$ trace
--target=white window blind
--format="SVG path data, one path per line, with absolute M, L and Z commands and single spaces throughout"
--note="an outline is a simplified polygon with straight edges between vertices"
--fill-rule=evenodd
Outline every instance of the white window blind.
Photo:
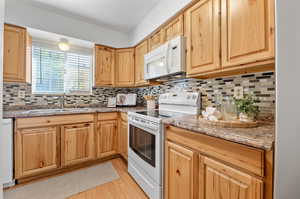
M 54 50 L 43 47 L 37 46 L 33 46 L 32 51 L 32 85 L 33 93 L 57 94 L 84 93 L 90 93 L 92 84 L 92 56 L 83 53 L 63 52 L 58 50 Z

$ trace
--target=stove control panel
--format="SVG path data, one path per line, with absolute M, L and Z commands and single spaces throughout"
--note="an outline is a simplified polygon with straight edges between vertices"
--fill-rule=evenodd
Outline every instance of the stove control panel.
M 156 131 L 159 130 L 160 126 L 161 125 L 157 122 L 142 118 L 142 117 L 137 116 L 130 114 L 129 113 L 128 118 L 129 122 L 133 123 L 138 126 L 142 126 L 140 127 L 151 129 Z
M 183 92 L 181 93 L 171 93 L 161 94 L 159 98 L 159 104 L 167 104 L 178 105 L 195 106 L 199 106 L 201 96 L 199 92 Z

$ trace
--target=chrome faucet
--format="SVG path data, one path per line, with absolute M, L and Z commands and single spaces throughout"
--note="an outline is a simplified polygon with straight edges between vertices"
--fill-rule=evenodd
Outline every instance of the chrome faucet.
M 65 103 L 65 95 L 62 95 L 59 101 L 60 103 L 60 108 L 63 109 L 64 109 Z

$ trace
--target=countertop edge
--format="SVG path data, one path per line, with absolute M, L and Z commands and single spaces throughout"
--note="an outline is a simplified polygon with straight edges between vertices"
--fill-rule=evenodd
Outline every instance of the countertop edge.
M 179 125 L 179 124 L 167 121 L 163 121 L 164 126 L 168 125 L 183 129 L 204 135 L 213 137 L 240 144 L 250 147 L 255 147 L 253 148 L 261 149 L 266 151 L 270 151 L 273 150 L 275 141 L 265 142 L 264 140 L 262 144 L 258 144 L 257 141 L 258 140 L 250 140 L 248 137 L 246 142 L 244 137 L 239 139 L 237 137 L 238 137 L 236 133 L 235 137 L 236 136 L 235 138 L 230 137 L 230 135 L 224 136 L 224 134 L 216 135 L 216 134 L 205 131 L 200 131 L 193 127 L 189 127 L 186 125 Z

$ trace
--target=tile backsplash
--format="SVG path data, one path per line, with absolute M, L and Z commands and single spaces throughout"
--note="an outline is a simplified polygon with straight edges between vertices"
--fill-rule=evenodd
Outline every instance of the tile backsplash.
M 8 109 L 19 108 L 25 106 L 29 107 L 31 106 L 33 107 L 37 106 L 44 107 L 57 107 L 60 105 L 59 100 L 59 95 L 50 95 L 32 94 L 31 89 L 31 85 L 23 83 L 4 83 L 3 103 L 4 109 Z M 89 106 L 93 105 L 96 106 L 102 106 L 106 105 L 109 97 L 114 97 L 118 93 L 135 93 L 137 89 L 115 88 L 93 88 L 91 95 L 65 95 L 65 105 L 68 106 L 68 105 Z M 19 91 L 25 91 L 25 98 L 19 97 Z
M 276 98 L 275 89 L 275 74 L 272 72 L 266 72 L 264 73 L 259 73 L 235 76 L 223 78 L 218 78 L 205 80 L 195 79 L 188 79 L 170 82 L 167 82 L 161 85 L 157 86 L 151 86 L 146 88 L 142 88 L 138 89 L 139 102 L 143 103 L 142 95 L 154 95 L 158 96 L 159 94 L 169 92 L 192 91 L 201 92 L 202 96 L 202 109 L 208 106 L 215 106 L 217 99 L 220 95 L 224 100 L 227 97 L 233 97 L 234 93 L 234 88 L 238 86 L 242 86 L 245 94 L 250 94 L 258 99 L 258 105 L 260 112 L 260 116 L 264 117 L 270 115 L 275 116 L 275 96 Z
M 274 115 L 275 111 L 275 74 L 272 72 L 266 72 L 264 73 L 259 73 L 235 76 L 223 78 L 218 78 L 205 80 L 197 79 L 189 79 L 167 82 L 157 86 L 152 86 L 140 88 L 132 88 L 128 89 L 122 88 L 93 88 L 92 95 L 67 95 L 65 98 L 67 105 L 73 105 L 75 104 L 80 106 L 101 105 L 106 105 L 108 98 L 114 96 L 118 93 L 137 93 L 138 97 L 137 104 L 145 104 L 143 97 L 145 95 L 153 95 L 157 96 L 162 93 L 169 92 L 192 91 L 197 91 L 202 93 L 202 108 L 209 106 L 216 106 L 216 101 L 218 96 L 229 97 L 233 96 L 234 88 L 238 86 L 243 86 L 245 94 L 253 94 L 259 101 L 257 104 L 259 107 L 261 115 Z M 9 83 L 4 83 L 3 103 L 4 109 L 23 106 L 45 106 L 50 107 L 59 105 L 59 100 L 57 96 L 49 95 L 35 95 L 31 93 L 31 84 Z M 25 92 L 25 98 L 20 98 L 18 94 L 20 90 Z

